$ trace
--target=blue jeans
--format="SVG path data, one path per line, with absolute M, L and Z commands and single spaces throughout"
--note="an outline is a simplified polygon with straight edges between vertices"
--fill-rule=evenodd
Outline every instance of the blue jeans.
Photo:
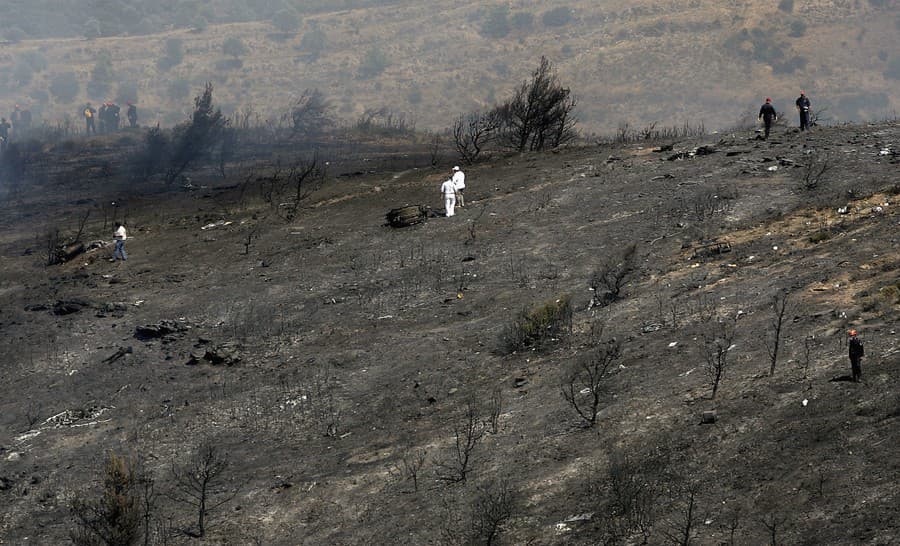
M 125 240 L 116 240 L 113 255 L 113 259 L 120 259 L 123 261 L 127 260 L 127 255 L 125 251 Z

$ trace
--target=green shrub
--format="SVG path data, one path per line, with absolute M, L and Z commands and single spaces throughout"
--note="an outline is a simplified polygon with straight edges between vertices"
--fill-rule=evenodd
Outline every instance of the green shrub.
M 810 235 L 809 240 L 812 243 L 817 244 L 825 241 L 831 239 L 831 233 L 827 230 L 822 230 Z
M 884 73 L 884 77 L 891 79 L 900 80 L 900 56 L 895 56 L 891 61 L 888 66 Z
M 505 355 L 528 348 L 538 349 L 545 346 L 550 342 L 563 338 L 571 332 L 572 326 L 572 309 L 570 296 L 566 295 L 554 301 L 548 301 L 534 308 L 523 310 L 512 324 L 507 327 L 501 337 L 501 348 Z
M 49 88 L 50 92 L 57 101 L 64 103 L 71 103 L 77 97 L 80 92 L 80 85 L 75 72 L 63 72 L 57 74 L 52 77 Z
M 550 27 L 557 26 L 564 26 L 568 24 L 572 21 L 572 10 L 566 6 L 561 6 L 543 13 L 542 18 L 543 25 Z
M 487 17 L 480 28 L 480 34 L 487 38 L 502 38 L 508 35 L 510 31 L 510 22 L 508 16 L 508 7 L 504 6 L 497 6 L 487 13 Z
M 358 74 L 361 79 L 368 79 L 379 75 L 390 65 L 390 61 L 385 53 L 380 49 L 376 47 L 369 49 L 360 64 Z
M 236 58 L 245 55 L 248 51 L 246 46 L 240 38 L 232 36 L 224 40 L 222 48 L 224 54 Z

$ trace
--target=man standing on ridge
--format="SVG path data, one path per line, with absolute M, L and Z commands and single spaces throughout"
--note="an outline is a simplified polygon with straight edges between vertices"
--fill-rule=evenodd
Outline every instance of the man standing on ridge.
M 810 126 L 810 122 L 809 118 L 811 103 L 809 99 L 802 90 L 800 96 L 796 101 L 796 106 L 800 115 L 800 130 L 803 131 L 808 130 Z
M 862 341 L 858 339 L 858 334 L 857 330 L 853 329 L 848 332 L 850 337 L 848 342 L 849 356 L 851 363 L 853 381 L 858 383 L 861 379 L 861 359 L 864 355 L 864 347 Z
M 765 129 L 764 138 L 768 139 L 772 125 L 777 119 L 777 114 L 771 103 L 771 98 L 766 98 L 764 104 L 761 108 L 757 119 L 763 120 Z
M 456 200 L 459 207 L 464 207 L 465 205 L 464 197 L 465 181 L 465 174 L 461 171 L 459 166 L 454 166 L 453 169 L 452 179 L 456 192 Z

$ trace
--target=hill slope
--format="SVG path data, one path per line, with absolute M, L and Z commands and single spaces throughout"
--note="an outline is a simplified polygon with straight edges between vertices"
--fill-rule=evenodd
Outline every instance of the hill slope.
M 387 108 L 426 129 L 444 129 L 458 114 L 495 104 L 536 67 L 542 54 L 553 61 L 563 80 L 579 96 L 581 120 L 588 131 L 611 132 L 622 123 L 640 126 L 672 120 L 715 128 L 732 126 L 747 110 L 757 108 L 765 96 L 773 96 L 778 110 L 792 110 L 792 101 L 804 88 L 826 120 L 881 119 L 900 109 L 895 83 L 900 76 L 900 27 L 890 2 L 803 1 L 774 3 L 755 0 L 727 3 L 699 0 L 691 2 L 454 3 L 417 2 L 310 15 L 287 33 L 265 22 L 212 25 L 201 31 L 175 30 L 145 36 L 32 40 L 4 45 L 0 61 L 1 86 L 8 102 L 28 103 L 52 124 L 67 114 L 78 120 L 79 104 L 86 100 L 138 99 L 143 124 L 176 123 L 190 110 L 190 98 L 207 81 L 214 81 L 228 112 L 240 110 L 256 123 L 274 122 L 306 88 L 320 88 L 328 95 L 340 118 L 352 123 L 367 109 Z M 47 92 L 56 77 L 74 73 L 76 93 L 64 99 Z M 226 39 L 239 39 L 244 47 L 223 51 Z M 36 50 L 45 60 L 34 61 Z
M 898 285 L 896 155 L 900 125 L 830 128 L 806 135 L 780 131 L 767 143 L 746 134 L 672 142 L 667 151 L 643 146 L 593 147 L 494 159 L 468 170 L 467 205 L 456 218 L 434 218 L 415 228 L 383 227 L 385 210 L 404 203 L 435 203 L 443 173 L 421 168 L 338 179 L 322 189 L 294 223 L 279 221 L 252 186 L 203 179 L 193 190 L 131 189 L 126 200 L 129 262 L 112 265 L 98 248 L 63 266 L 45 267 L 36 231 L 75 224 L 90 209 L 84 239 L 107 238 L 113 209 L 102 204 L 125 196 L 111 183 L 90 188 L 90 201 L 55 198 L 67 192 L 38 186 L 5 203 L 2 248 L 4 386 L 0 387 L 1 534 L 7 542 L 58 543 L 75 527 L 67 509 L 74 496 L 95 497 L 105 452 L 131 453 L 154 475 L 160 493 L 152 515 L 157 524 L 189 529 L 196 514 L 172 500 L 177 482 L 172 475 L 204 441 L 218 447 L 229 462 L 222 487 L 238 494 L 209 522 L 207 543 L 322 544 L 486 542 L 492 528 L 503 544 L 589 544 L 644 535 L 655 545 L 684 532 L 699 544 L 780 542 L 798 544 L 888 544 L 900 534 L 897 512 L 898 446 Z M 598 425 L 587 429 L 560 393 L 561 372 L 616 339 L 622 352 L 603 381 Z M 522 309 L 570 296 L 573 312 L 572 331 L 539 350 L 501 351 L 501 337 Z M 589 279 L 602 264 L 634 243 L 638 269 L 617 301 L 593 307 Z M 717 396 L 712 400 L 704 350 L 730 319 L 737 327 Z M 772 377 L 765 342 L 773 317 L 769 301 L 782 290 L 791 295 L 780 355 Z M 845 329 L 861 329 L 867 350 L 861 385 L 846 381 Z M 461 481 L 456 441 L 466 437 L 467 411 L 478 437 Z M 716 424 L 699 425 L 703 411 L 717 411 Z M 833 165 L 818 181 L 807 167 Z M 731 250 L 716 254 L 711 237 Z

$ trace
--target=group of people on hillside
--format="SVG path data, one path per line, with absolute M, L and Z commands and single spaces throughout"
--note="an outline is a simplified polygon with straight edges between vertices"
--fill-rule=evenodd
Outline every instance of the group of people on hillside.
M 465 187 L 465 175 L 459 166 L 454 166 L 451 172 L 451 177 L 442 183 L 440 191 L 444 199 L 445 213 L 447 217 L 451 217 L 455 215 L 455 210 L 456 206 L 465 207 L 464 193 Z
M 779 117 L 773 105 L 771 98 L 766 98 L 765 102 L 761 108 L 758 116 L 758 120 L 762 120 L 764 124 L 764 139 L 768 139 L 772 127 Z M 800 115 L 800 131 L 807 131 L 810 127 L 810 122 L 811 102 L 803 90 L 800 95 L 796 100 L 795 105 Z
M 102 104 L 99 109 L 94 109 L 90 102 L 86 103 L 82 114 L 85 120 L 87 134 L 106 134 L 115 132 L 119 130 L 121 106 L 111 101 L 107 101 Z M 132 101 L 128 101 L 126 116 L 131 128 L 137 127 L 137 120 L 138 118 L 136 105 Z
M 27 108 L 21 108 L 19 104 L 16 104 L 8 120 L 4 117 L 0 117 L 0 151 L 4 150 L 10 141 L 11 135 L 10 131 L 12 131 L 12 135 L 16 136 L 23 135 L 31 129 L 32 125 L 32 112 Z

